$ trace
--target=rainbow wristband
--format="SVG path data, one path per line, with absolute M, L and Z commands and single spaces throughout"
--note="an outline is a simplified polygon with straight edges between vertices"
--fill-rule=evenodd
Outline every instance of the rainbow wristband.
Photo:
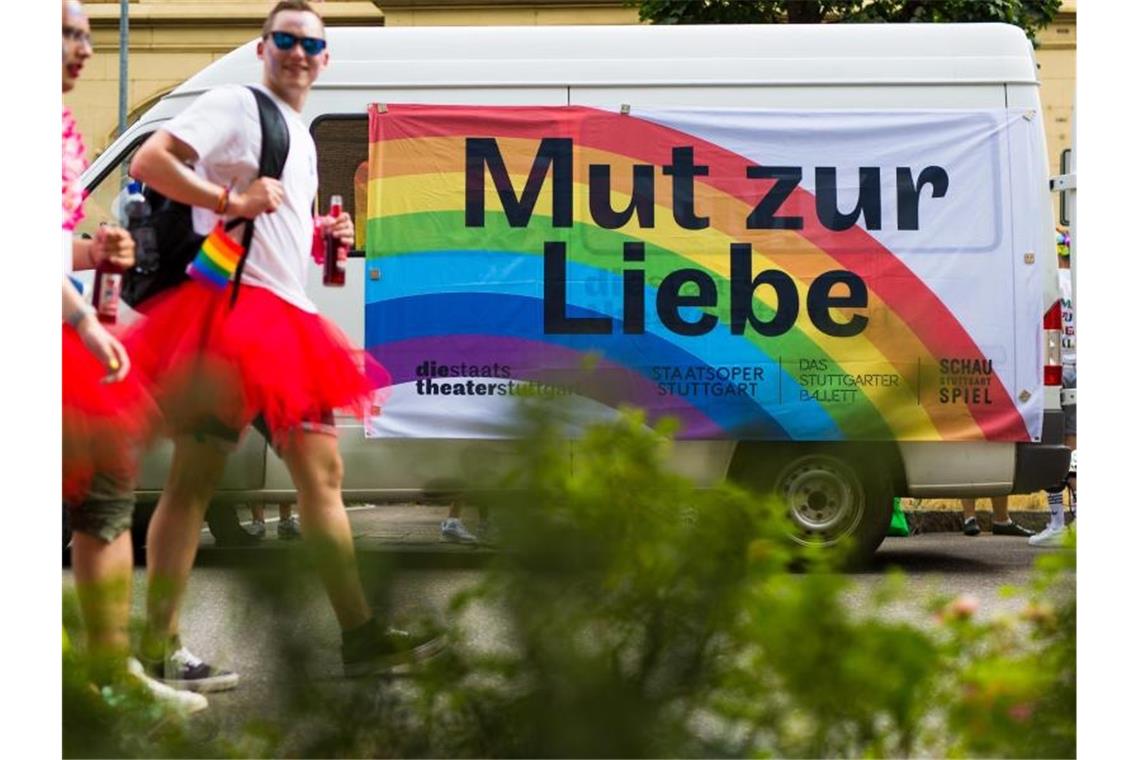
M 243 252 L 242 246 L 231 238 L 225 231 L 221 220 L 203 242 L 198 253 L 187 269 L 187 274 L 192 278 L 219 289 L 224 289 L 233 276 Z

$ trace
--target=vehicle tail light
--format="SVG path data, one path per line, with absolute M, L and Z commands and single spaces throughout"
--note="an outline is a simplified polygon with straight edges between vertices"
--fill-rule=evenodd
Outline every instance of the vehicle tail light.
M 1062 335 L 1061 304 L 1058 299 L 1044 315 L 1043 324 L 1045 335 L 1044 382 L 1045 386 L 1062 386 L 1061 336 Z

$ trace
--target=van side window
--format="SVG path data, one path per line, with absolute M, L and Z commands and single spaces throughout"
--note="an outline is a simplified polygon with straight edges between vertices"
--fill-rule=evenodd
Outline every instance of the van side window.
M 352 214 L 356 231 L 356 250 L 364 250 L 367 209 L 368 121 L 366 115 L 327 115 L 314 120 L 311 129 L 318 155 L 318 193 L 317 208 L 320 213 L 326 213 L 328 206 L 328 198 L 334 194 L 340 194 L 344 200 L 346 209 Z

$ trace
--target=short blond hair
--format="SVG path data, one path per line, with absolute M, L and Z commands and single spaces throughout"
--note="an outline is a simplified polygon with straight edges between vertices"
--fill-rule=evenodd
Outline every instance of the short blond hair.
M 263 24 L 262 33 L 263 38 L 269 35 L 272 31 L 273 20 L 278 13 L 285 11 L 298 11 L 311 13 L 316 16 L 321 23 L 322 32 L 324 31 L 323 20 L 317 10 L 306 0 L 280 0 L 271 11 Z

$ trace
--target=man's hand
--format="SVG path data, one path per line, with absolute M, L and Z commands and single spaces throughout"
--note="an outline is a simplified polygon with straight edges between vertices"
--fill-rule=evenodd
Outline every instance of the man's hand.
M 323 234 L 331 234 L 336 238 L 339 244 L 337 257 L 343 259 L 347 257 L 347 252 L 354 247 L 355 239 L 355 232 L 352 220 L 348 213 L 342 212 L 338 217 L 321 217 L 321 225 Z
M 92 266 L 97 267 L 104 262 L 108 262 L 123 270 L 130 269 L 135 263 L 135 244 L 128 231 L 122 228 L 104 225 L 99 227 L 92 242 L 91 251 Z
M 92 312 L 78 323 L 76 330 L 84 345 L 109 372 L 102 382 L 117 382 L 125 378 L 131 368 L 128 354 L 122 344 L 101 325 Z
M 226 214 L 251 219 L 264 212 L 272 213 L 280 206 L 284 199 L 284 189 L 282 184 L 279 180 L 267 177 L 260 177 L 253 182 L 244 193 L 230 193 L 229 204 Z

